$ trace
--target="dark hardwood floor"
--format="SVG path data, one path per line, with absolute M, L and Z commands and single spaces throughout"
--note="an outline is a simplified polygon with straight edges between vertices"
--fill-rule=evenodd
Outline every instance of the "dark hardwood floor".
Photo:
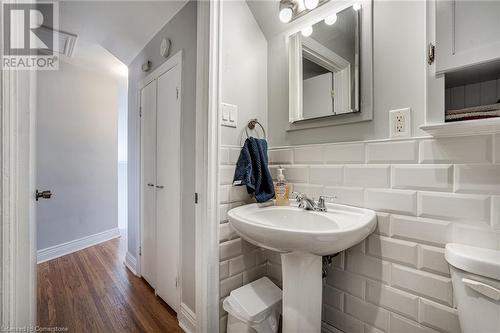
M 119 238 L 58 258 L 38 265 L 38 286 L 37 317 L 38 325 L 42 327 L 68 327 L 67 332 L 121 332 L 183 332 L 178 325 L 175 312 L 159 298 L 155 296 L 152 288 L 142 279 L 136 277 L 125 267 L 124 262 L 126 247 L 126 238 Z

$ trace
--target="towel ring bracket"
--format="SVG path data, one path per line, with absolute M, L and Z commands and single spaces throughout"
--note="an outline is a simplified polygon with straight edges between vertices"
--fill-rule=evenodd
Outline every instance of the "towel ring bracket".
M 248 123 L 246 128 L 245 126 L 245 131 L 248 139 L 250 136 L 248 132 L 248 129 L 253 130 L 255 129 L 256 125 L 259 125 L 263 133 L 264 139 L 268 139 L 267 138 L 266 132 L 264 128 L 257 119 L 251 119 Z

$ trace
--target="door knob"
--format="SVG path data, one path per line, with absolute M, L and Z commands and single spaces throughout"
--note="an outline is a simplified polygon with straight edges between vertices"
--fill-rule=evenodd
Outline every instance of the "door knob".
M 150 183 L 148 183 L 147 186 L 150 187 L 154 187 L 154 184 Z
M 157 185 L 156 188 L 161 189 L 165 188 L 163 187 L 165 186 Z
M 35 196 L 35 198 L 37 202 L 39 198 L 48 199 L 50 199 L 52 195 L 51 191 L 49 190 L 45 190 L 40 192 L 37 188 Z

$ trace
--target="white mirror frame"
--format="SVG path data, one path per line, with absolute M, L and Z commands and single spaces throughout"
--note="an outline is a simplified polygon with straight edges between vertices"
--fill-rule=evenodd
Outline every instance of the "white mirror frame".
M 303 129 L 325 127 L 373 120 L 373 17 L 372 0 L 337 3 L 333 1 L 307 14 L 295 23 L 285 36 L 289 52 L 289 121 L 287 130 L 291 131 Z M 345 106 L 340 107 L 344 114 L 337 114 L 333 117 L 329 116 L 320 118 L 302 119 L 302 84 L 298 81 L 302 79 L 302 54 L 303 50 L 311 51 L 322 57 L 325 64 L 330 63 L 324 53 L 311 46 L 309 42 L 301 38 L 300 31 L 304 28 L 313 25 L 327 17 L 333 12 L 339 12 L 353 5 L 355 3 L 361 3 L 360 28 L 360 64 L 359 83 L 356 88 L 359 89 L 359 97 L 354 105 L 354 109 L 362 112 L 347 112 Z M 307 46 L 303 46 L 304 41 Z M 345 76 L 342 80 L 346 80 Z

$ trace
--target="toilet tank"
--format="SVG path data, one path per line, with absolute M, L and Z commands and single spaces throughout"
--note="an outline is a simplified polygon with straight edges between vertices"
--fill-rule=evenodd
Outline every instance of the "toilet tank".
M 458 310 L 460 324 L 463 333 L 485 333 L 500 332 L 500 251 L 479 248 L 458 244 L 446 244 L 445 258 L 450 265 L 451 274 L 457 310 Z

